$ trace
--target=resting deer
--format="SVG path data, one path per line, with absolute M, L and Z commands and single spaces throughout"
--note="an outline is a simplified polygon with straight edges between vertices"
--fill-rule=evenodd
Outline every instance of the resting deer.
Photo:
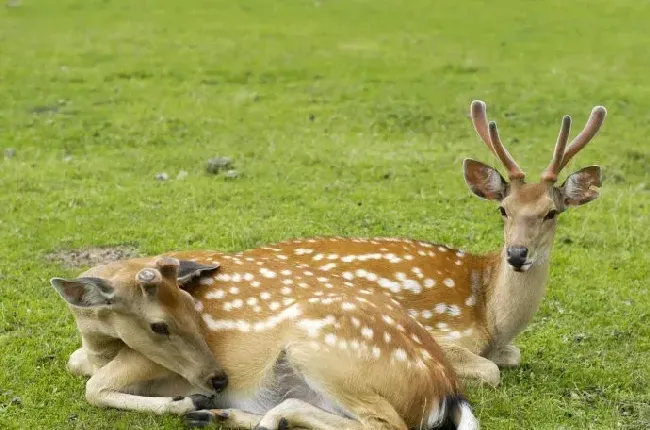
M 497 201 L 504 221 L 504 244 L 501 250 L 485 255 L 475 255 L 456 249 L 417 240 L 382 238 L 315 238 L 290 241 L 233 255 L 210 255 L 223 264 L 222 280 L 232 286 L 209 294 L 200 289 L 193 294 L 202 301 L 219 301 L 227 314 L 238 304 L 254 312 L 259 303 L 239 302 L 240 285 L 258 284 L 275 298 L 282 297 L 282 289 L 272 291 L 264 274 L 251 268 L 250 258 L 260 262 L 275 261 L 289 264 L 294 269 L 281 277 L 286 290 L 306 283 L 320 282 L 322 294 L 327 294 L 329 289 L 352 288 L 373 302 L 385 295 L 399 302 L 441 345 L 459 376 L 495 385 L 500 381 L 499 367 L 514 367 L 520 365 L 520 350 L 510 342 L 526 327 L 537 310 L 544 293 L 549 270 L 550 256 L 558 215 L 570 207 L 584 204 L 598 197 L 598 192 L 590 188 L 601 185 L 600 167 L 590 166 L 571 174 L 561 186 L 555 186 L 560 170 L 597 134 L 606 114 L 604 107 L 595 107 L 583 131 L 567 146 L 571 121 L 568 116 L 564 117 L 551 162 L 544 172 L 540 183 L 525 183 L 524 173 L 502 144 L 494 121 L 488 124 L 485 103 L 477 100 L 470 105 L 474 127 L 487 146 L 504 163 L 510 183 L 506 181 L 496 169 L 468 158 L 463 164 L 465 179 L 471 191 L 481 198 Z M 208 257 L 182 254 L 203 263 Z
M 177 253 L 179 259 L 168 257 L 134 259 L 93 268 L 76 279 L 52 278 L 51 284 L 70 305 L 82 337 L 82 347 L 71 355 L 68 366 L 73 373 L 90 376 L 86 386 L 86 398 L 95 405 L 161 413 L 186 414 L 187 422 L 201 427 L 213 423 L 229 428 L 286 429 L 290 427 L 324 430 L 429 429 L 452 423 L 459 429 L 478 429 L 478 424 L 460 390 L 454 371 L 432 336 L 393 299 L 342 282 L 331 285 L 325 278 L 326 270 L 317 269 L 309 274 L 298 272 L 294 264 L 275 253 L 240 257 L 208 251 Z M 201 300 L 196 302 L 184 289 L 194 292 Z M 230 267 L 223 272 L 218 268 L 222 262 Z

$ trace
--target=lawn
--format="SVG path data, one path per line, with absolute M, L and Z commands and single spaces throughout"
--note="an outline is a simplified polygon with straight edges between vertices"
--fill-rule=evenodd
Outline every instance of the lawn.
M 501 221 L 495 206 L 471 196 L 462 178 L 461 162 L 466 156 L 494 163 L 466 117 L 471 99 L 485 99 L 507 146 L 533 180 L 549 162 L 562 115 L 570 113 L 578 130 L 595 104 L 605 105 L 610 113 L 600 135 L 568 166 L 571 171 L 590 164 L 602 164 L 605 178 L 600 199 L 561 216 L 547 295 L 535 320 L 516 342 L 522 349 L 523 367 L 506 373 L 499 388 L 467 388 L 484 429 L 645 429 L 650 427 L 650 306 L 648 264 L 650 249 L 650 54 L 650 9 L 647 2 L 628 0 L 463 1 L 261 0 L 58 0 L 13 0 L 0 8 L 0 149 L 0 244 L 0 428 L 159 429 L 183 428 L 178 418 L 94 408 L 84 400 L 84 381 L 65 372 L 67 357 L 80 344 L 71 314 L 47 281 L 51 276 L 73 276 L 83 269 L 65 267 L 47 256 L 56 251 L 94 246 L 132 246 L 144 254 L 195 248 L 239 250 L 293 237 L 320 235 L 388 235 L 427 239 L 481 252 L 501 246 Z M 233 179 L 206 173 L 206 160 L 216 156 L 230 156 L 240 176 Z M 167 181 L 154 178 L 164 171 Z

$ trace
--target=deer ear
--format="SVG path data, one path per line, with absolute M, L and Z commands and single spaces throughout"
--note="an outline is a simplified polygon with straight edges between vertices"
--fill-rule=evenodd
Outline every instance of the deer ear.
M 180 265 L 178 273 L 178 283 L 181 288 L 191 283 L 191 282 L 204 276 L 212 273 L 219 269 L 220 265 L 219 264 L 205 265 L 186 260 L 180 260 Z
M 92 307 L 107 306 L 114 303 L 115 291 L 113 287 L 106 281 L 99 278 L 84 277 L 68 280 L 61 278 L 53 278 L 49 281 L 54 288 L 69 304 L 78 307 Z
M 562 185 L 560 189 L 564 203 L 568 206 L 578 206 L 589 202 L 598 198 L 599 192 L 590 188 L 593 186 L 598 187 L 602 186 L 601 171 L 600 166 L 588 166 L 570 175 Z
M 463 166 L 464 178 L 470 189 L 474 194 L 483 199 L 500 201 L 506 196 L 507 184 L 505 180 L 497 170 L 483 163 L 470 159 L 464 159 Z

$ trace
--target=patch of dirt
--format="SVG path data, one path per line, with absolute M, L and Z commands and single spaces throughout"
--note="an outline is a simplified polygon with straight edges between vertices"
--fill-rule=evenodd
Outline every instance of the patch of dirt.
M 47 254 L 45 258 L 49 261 L 58 263 L 69 268 L 91 267 L 93 266 L 130 258 L 138 257 L 140 253 L 137 249 L 131 246 L 121 245 L 110 247 L 92 247 L 76 249 L 68 249 L 58 250 Z

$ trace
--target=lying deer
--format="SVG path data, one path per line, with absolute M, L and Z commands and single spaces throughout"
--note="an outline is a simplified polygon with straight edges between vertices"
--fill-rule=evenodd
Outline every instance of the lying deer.
M 94 405 L 160 413 L 186 414 L 189 424 L 203 426 L 213 422 L 229 428 L 285 429 L 295 427 L 323 430 L 428 429 L 452 423 L 460 430 L 478 429 L 478 424 L 461 392 L 454 372 L 431 335 L 394 300 L 344 282 L 330 283 L 325 279 L 326 269 L 302 274 L 290 259 L 265 251 L 258 256 L 237 257 L 211 252 L 183 253 L 202 263 L 168 257 L 135 259 L 96 267 L 73 279 L 52 278 L 51 284 L 69 304 L 82 336 L 82 347 L 73 353 L 67 366 L 75 374 L 91 376 L 86 385 L 86 397 Z M 198 302 L 182 289 L 193 291 L 202 299 Z M 230 267 L 222 274 L 218 267 L 222 261 Z
M 500 381 L 499 367 L 514 367 L 520 365 L 520 351 L 511 342 L 526 326 L 538 309 L 548 277 L 551 250 L 558 216 L 570 207 L 582 205 L 597 198 L 599 193 L 591 187 L 602 185 L 599 166 L 589 166 L 571 174 L 561 186 L 555 186 L 560 170 L 597 134 L 606 114 L 604 107 L 595 107 L 583 131 L 567 146 L 571 121 L 568 116 L 564 117 L 551 162 L 544 172 L 540 183 L 525 183 L 524 173 L 502 144 L 495 123 L 488 124 L 484 102 L 476 101 L 470 105 L 474 127 L 487 146 L 504 163 L 510 182 L 506 181 L 494 168 L 470 159 L 464 161 L 464 177 L 471 191 L 481 198 L 500 202 L 499 210 L 504 222 L 504 244 L 501 250 L 485 255 L 477 255 L 444 246 L 416 240 L 381 238 L 317 238 L 296 240 L 231 255 L 218 253 L 183 253 L 175 256 L 203 263 L 220 263 L 223 270 L 215 279 L 216 285 L 198 289 L 192 293 L 200 302 L 220 307 L 226 315 L 244 308 L 254 316 L 265 305 L 281 306 L 286 292 L 306 290 L 314 302 L 329 301 L 328 294 L 348 289 L 373 302 L 388 297 L 400 303 L 441 345 L 459 376 L 495 385 Z M 261 289 L 257 299 L 242 299 L 240 289 Z M 285 271 L 265 272 L 271 262 L 291 266 Z M 394 342 L 390 333 L 385 338 L 386 346 Z M 210 329 L 219 331 L 223 325 L 212 324 Z M 248 326 L 233 325 L 235 329 L 247 330 Z

